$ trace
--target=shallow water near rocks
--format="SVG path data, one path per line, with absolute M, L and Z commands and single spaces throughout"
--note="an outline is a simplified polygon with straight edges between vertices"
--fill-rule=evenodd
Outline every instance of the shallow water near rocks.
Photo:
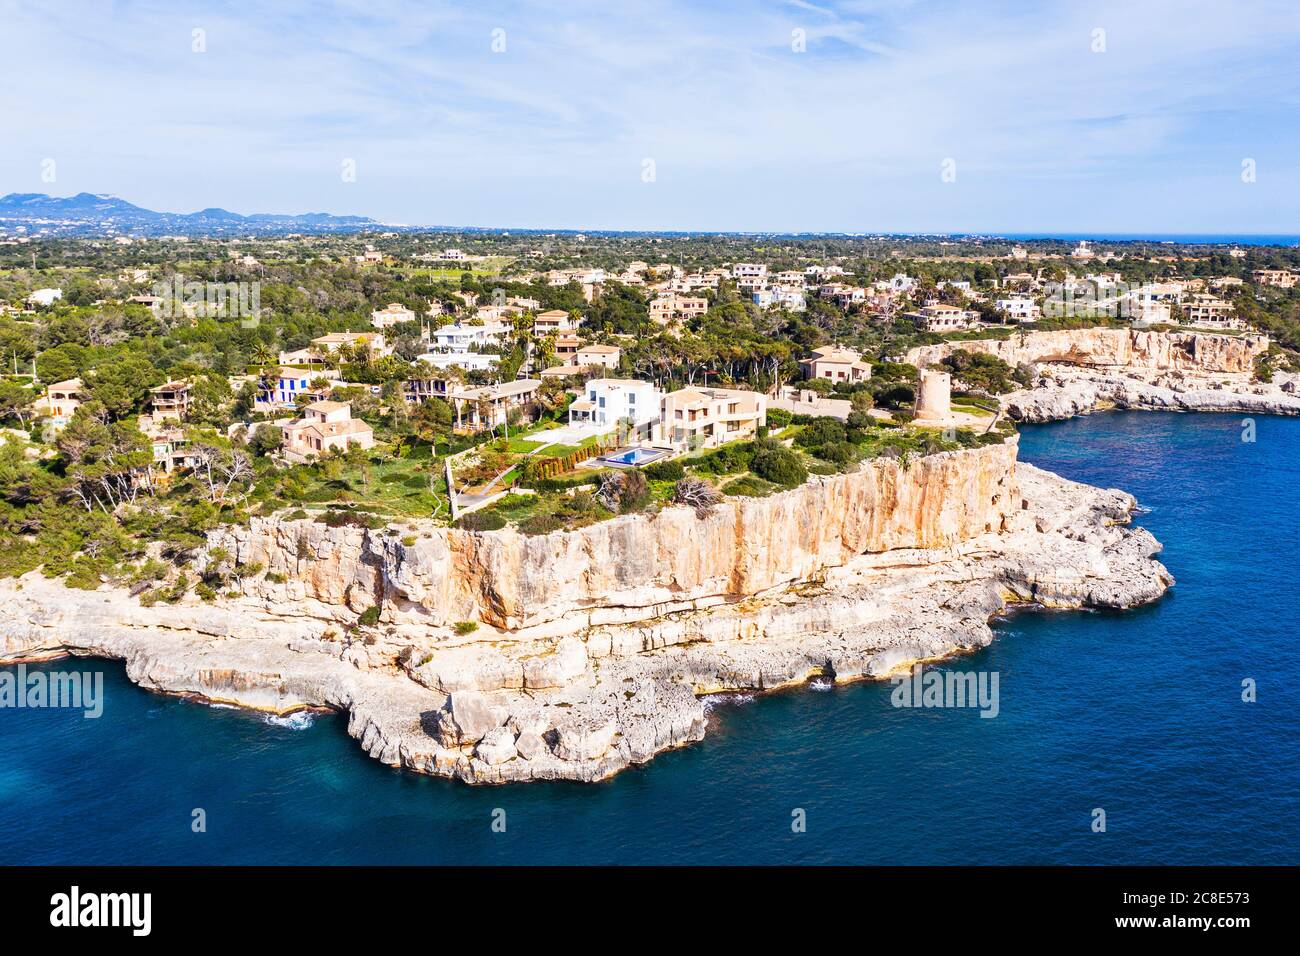
M 1300 724 L 1293 704 L 1300 681 L 1294 584 L 1300 517 L 1300 419 L 1257 418 L 1257 442 L 1242 443 L 1241 416 L 1111 413 L 1023 430 L 1021 458 L 1072 478 L 1127 489 L 1149 510 L 1136 518 L 1167 546 L 1163 557 L 1179 584 L 1157 605 L 1123 613 L 1017 613 L 998 625 L 999 639 L 988 649 L 941 664 L 942 670 L 999 672 L 999 716 L 984 720 L 977 709 L 893 708 L 890 685 L 865 683 L 717 701 L 708 739 L 598 785 L 538 783 L 482 789 L 392 770 L 365 756 L 338 716 L 314 714 L 273 723 L 260 715 L 152 695 L 129 684 L 119 663 L 71 660 L 41 666 L 104 672 L 104 716 L 88 721 L 77 711 L 0 709 L 0 863 L 300 863 L 773 863 L 1300 863 Z M 1106 810 L 1106 833 L 1091 832 L 1093 808 Z M 1245 678 L 1257 681 L 1258 702 L 1241 702 Z M 206 810 L 207 832 L 190 830 L 195 808 Z M 806 811 L 807 832 L 790 831 L 795 809 Z M 506 833 L 491 830 L 495 809 L 506 810 Z

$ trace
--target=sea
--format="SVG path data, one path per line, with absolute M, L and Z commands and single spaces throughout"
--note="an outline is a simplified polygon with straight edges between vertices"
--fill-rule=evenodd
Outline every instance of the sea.
M 969 707 L 897 708 L 888 683 L 862 683 L 717 700 L 706 739 L 598 784 L 546 783 L 478 788 L 388 768 L 365 755 L 336 714 L 300 715 L 283 720 L 151 694 L 129 683 L 120 663 L 78 659 L 39 666 L 104 675 L 104 712 L 95 720 L 61 709 L 0 709 L 0 864 L 1300 864 L 1300 737 L 1296 551 L 1300 536 L 1300 419 L 1113 412 L 1022 430 L 1021 457 L 1071 478 L 1132 491 L 1142 508 L 1136 519 L 1166 545 L 1162 558 L 1178 582 L 1159 603 L 1129 612 L 1017 612 L 998 622 L 994 644 L 936 669 L 999 675 L 996 718 Z

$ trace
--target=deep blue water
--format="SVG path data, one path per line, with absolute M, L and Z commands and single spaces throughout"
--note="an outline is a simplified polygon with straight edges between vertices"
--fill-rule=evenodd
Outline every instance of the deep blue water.
M 705 741 L 599 785 L 547 784 L 480 789 L 391 770 L 364 756 L 338 717 L 323 716 L 301 731 L 268 725 L 261 717 L 152 695 L 127 683 L 120 665 L 78 661 L 53 666 L 104 670 L 107 702 L 98 721 L 60 710 L 0 710 L 0 863 L 938 863 L 1300 863 L 1300 728 L 1297 716 L 1295 549 L 1300 538 L 1300 420 L 1259 418 L 1255 444 L 1242 443 L 1238 416 L 1114 413 L 1025 430 L 1021 456 L 1074 478 L 1127 488 L 1150 510 L 1139 519 L 1167 545 L 1164 559 L 1178 579 L 1176 590 L 1159 604 L 1132 612 L 1019 614 L 1003 624 L 994 646 L 947 666 L 1000 673 L 1001 713 L 984 720 L 973 710 L 903 710 L 890 707 L 888 684 L 779 694 L 715 711 L 716 725 Z M 1241 680 L 1258 681 L 1258 702 L 1241 702 Z M 207 812 L 207 832 L 191 833 L 191 810 Z M 1092 809 L 1107 813 L 1107 833 L 1091 833 Z M 794 808 L 806 810 L 807 833 L 790 830 Z M 490 829 L 495 808 L 506 810 L 506 833 Z

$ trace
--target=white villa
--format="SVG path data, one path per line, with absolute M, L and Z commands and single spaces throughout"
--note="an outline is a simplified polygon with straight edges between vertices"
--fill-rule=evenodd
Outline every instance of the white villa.
M 431 351 L 417 357 L 417 361 L 422 362 L 436 369 L 443 370 L 454 367 L 474 371 L 487 371 L 496 366 L 500 360 L 500 356 L 494 353 L 482 352 L 441 352 Z
M 917 312 L 906 313 L 906 317 L 911 319 L 918 327 L 929 332 L 940 332 L 960 330 L 979 326 L 979 313 L 944 304 L 926 304 Z
M 1010 320 L 1018 323 L 1025 322 L 1035 322 L 1042 318 L 1041 308 L 1032 297 L 1019 295 L 1000 298 L 995 301 L 995 307 L 1006 313 Z
M 584 395 L 570 404 L 569 411 L 569 424 L 590 424 L 613 427 L 626 418 L 635 428 L 642 429 L 655 421 L 659 416 L 661 392 L 653 383 L 645 381 L 601 378 L 588 381 L 584 387 Z
M 490 343 L 491 336 L 486 326 L 476 325 L 463 325 L 456 323 L 441 327 L 434 332 L 434 348 L 440 352 L 461 354 L 484 347 Z

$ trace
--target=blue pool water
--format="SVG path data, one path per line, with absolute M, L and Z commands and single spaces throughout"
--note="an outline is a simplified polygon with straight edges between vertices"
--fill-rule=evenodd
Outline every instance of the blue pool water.
M 633 448 L 616 454 L 604 456 L 603 460 L 614 463 L 628 465 L 642 465 L 655 460 L 664 456 L 665 452 L 656 450 L 640 448 Z
M 107 701 L 98 721 L 57 710 L 0 710 L 0 863 L 1300 863 L 1300 746 L 1293 553 L 1300 536 L 1300 420 L 1258 418 L 1256 443 L 1242 443 L 1239 417 L 1115 413 L 1025 430 L 1021 456 L 1072 477 L 1130 489 L 1150 511 L 1139 519 L 1161 539 L 1178 586 L 1166 600 L 1135 612 L 1019 614 L 1002 624 L 994 646 L 947 666 L 999 672 L 1001 712 L 984 720 L 973 710 L 901 710 L 890 707 L 888 684 L 778 694 L 718 710 L 708 739 L 599 785 L 536 784 L 477 789 L 391 770 L 364 756 L 338 717 L 321 716 L 301 728 L 269 725 L 262 717 L 159 697 L 129 685 L 119 664 L 82 661 L 56 665 L 104 671 Z M 1241 680 L 1258 681 L 1258 702 L 1241 702 Z M 1091 811 L 1107 813 L 1107 833 L 1091 833 Z M 206 810 L 207 832 L 191 832 L 193 809 Z M 795 808 L 806 812 L 807 833 L 790 831 Z M 492 814 L 506 811 L 506 833 L 492 832 Z

